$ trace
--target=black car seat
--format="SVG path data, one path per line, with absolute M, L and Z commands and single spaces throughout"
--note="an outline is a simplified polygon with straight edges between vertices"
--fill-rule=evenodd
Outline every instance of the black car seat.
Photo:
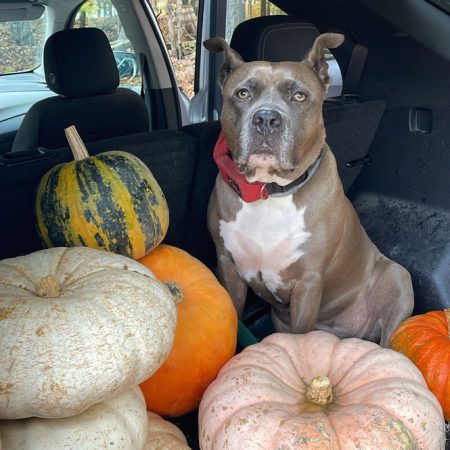
M 44 66 L 46 81 L 50 89 L 59 95 L 36 102 L 26 114 L 16 136 L 12 151 L 30 150 L 40 147 L 52 149 L 67 145 L 64 128 L 75 124 L 84 142 L 88 142 L 147 131 L 149 127 L 148 116 L 144 102 L 140 95 L 129 89 L 119 87 L 119 76 L 113 53 L 107 38 L 102 30 L 95 28 L 81 28 L 60 31 L 49 37 L 44 48 Z
M 308 23 L 300 22 L 287 16 L 267 16 L 251 19 L 240 23 L 234 30 L 230 45 L 234 49 L 243 57 L 244 61 L 248 62 L 258 60 L 275 62 L 286 61 L 300 61 L 312 46 L 319 33 L 315 25 Z
M 230 44 L 243 58 L 247 62 L 259 60 L 275 62 L 286 61 L 298 61 L 304 58 L 307 52 L 312 46 L 316 37 L 320 34 L 318 28 L 313 24 L 304 22 L 299 18 L 283 15 L 277 15 L 253 18 L 239 24 L 234 31 Z M 344 43 L 332 51 L 340 67 L 343 77 L 343 94 L 354 96 L 358 88 L 360 79 L 368 53 L 367 48 L 355 42 L 350 36 L 346 36 Z

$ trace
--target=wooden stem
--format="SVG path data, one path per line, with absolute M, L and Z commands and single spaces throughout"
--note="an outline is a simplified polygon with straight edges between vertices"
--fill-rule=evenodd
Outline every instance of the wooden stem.
M 64 131 L 75 160 L 78 161 L 88 158 L 89 154 L 80 136 L 77 131 L 76 127 L 73 125 L 65 129 Z
M 41 279 L 40 279 L 36 286 L 36 290 L 37 294 L 41 297 L 54 298 L 59 297 L 61 292 L 61 288 L 58 282 L 52 275 L 49 275 Z
M 448 332 L 448 336 L 450 340 L 450 308 L 445 308 L 444 311 L 447 320 Z
M 306 390 L 306 399 L 311 403 L 320 406 L 326 406 L 334 400 L 334 396 L 331 382 L 328 377 L 324 376 L 318 376 L 313 378 L 311 382 L 308 386 Z

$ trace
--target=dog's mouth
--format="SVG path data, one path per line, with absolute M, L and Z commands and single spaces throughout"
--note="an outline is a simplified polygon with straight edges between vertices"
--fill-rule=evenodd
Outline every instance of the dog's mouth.
M 238 170 L 246 176 L 247 178 L 252 177 L 257 170 L 266 172 L 271 175 L 285 176 L 294 171 L 295 169 L 294 165 L 286 161 L 279 157 L 279 152 L 277 152 L 271 147 L 264 143 L 247 154 L 240 157 L 238 161 Z
M 243 173 L 253 170 L 258 167 L 268 169 L 272 168 L 275 169 L 279 167 L 280 163 L 279 159 L 275 153 L 268 145 L 263 145 L 248 153 L 250 154 L 244 156 L 240 158 L 238 165 L 239 171 Z

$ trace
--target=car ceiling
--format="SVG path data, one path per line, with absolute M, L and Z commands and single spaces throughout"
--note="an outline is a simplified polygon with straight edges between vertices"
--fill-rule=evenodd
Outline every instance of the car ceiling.
M 373 37 L 381 35 L 403 33 L 421 43 L 439 55 L 450 61 L 450 16 L 436 7 L 424 0 L 366 0 L 273 0 L 274 4 L 289 14 L 313 23 L 320 28 L 330 30 L 337 28 L 343 31 L 348 30 L 350 35 L 354 37 L 357 42 L 369 44 Z

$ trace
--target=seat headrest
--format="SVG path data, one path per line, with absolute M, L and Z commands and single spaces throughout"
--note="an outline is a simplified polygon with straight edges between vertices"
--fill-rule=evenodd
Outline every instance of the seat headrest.
M 101 30 L 96 28 L 80 28 L 78 29 L 69 29 L 57 32 L 49 37 L 44 48 L 44 65 L 46 81 L 50 89 L 58 94 L 70 97 L 80 97 L 104 94 L 114 91 L 119 86 L 119 76 L 113 53 L 105 33 Z
M 242 56 L 245 62 L 260 60 L 273 62 L 290 61 L 299 61 L 304 58 L 307 52 L 312 46 L 317 36 L 321 33 L 313 24 L 297 21 L 290 16 L 279 16 L 270 16 L 260 17 L 248 20 L 241 23 L 237 26 L 233 33 L 230 46 Z

